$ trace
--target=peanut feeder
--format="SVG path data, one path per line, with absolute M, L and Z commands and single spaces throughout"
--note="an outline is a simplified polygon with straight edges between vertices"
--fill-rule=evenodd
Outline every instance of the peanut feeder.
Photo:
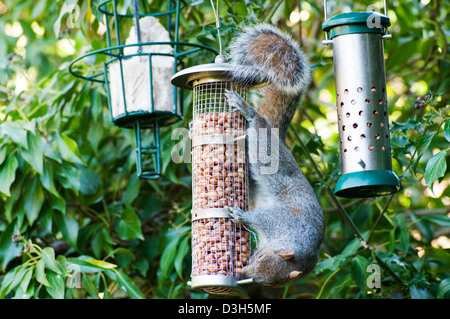
M 326 33 L 324 44 L 333 44 L 333 54 L 340 147 L 342 175 L 338 180 L 335 190 L 336 195 L 342 197 L 373 197 L 397 193 L 402 187 L 401 182 L 392 170 L 388 115 L 384 58 L 383 49 L 383 39 L 391 37 L 386 31 L 391 22 L 386 15 L 373 12 L 352 12 L 337 15 L 329 19 L 325 19 L 322 28 Z M 326 1 L 324 1 L 325 11 L 326 15 Z
M 231 109 L 226 100 L 225 91 L 230 90 L 237 92 L 243 99 L 248 100 L 248 91 L 256 85 L 233 82 L 229 77 L 229 66 L 224 56 L 218 56 L 215 63 L 200 65 L 180 71 L 172 77 L 172 83 L 176 86 L 193 90 L 193 120 L 191 124 L 192 152 L 192 186 L 193 196 L 192 219 L 192 276 L 191 287 L 215 294 L 237 294 L 242 290 L 236 276 L 247 263 L 250 256 L 250 233 L 243 225 L 234 223 L 230 217 L 228 207 L 237 206 L 244 210 L 248 210 L 248 166 L 245 145 L 245 132 L 247 125 L 245 118 Z

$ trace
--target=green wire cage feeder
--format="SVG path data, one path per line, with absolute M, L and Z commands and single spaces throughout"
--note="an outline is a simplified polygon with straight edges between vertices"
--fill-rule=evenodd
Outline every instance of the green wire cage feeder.
M 393 194 L 401 190 L 402 186 L 400 180 L 392 170 L 391 154 L 384 59 L 383 46 L 383 39 L 391 37 L 387 32 L 390 21 L 386 14 L 386 4 L 384 15 L 374 12 L 354 12 L 338 14 L 328 19 L 326 17 L 326 1 L 324 1 L 325 20 L 322 26 L 326 36 L 323 44 L 333 44 L 333 57 L 335 77 L 337 110 L 339 131 L 342 175 L 339 179 L 335 188 L 335 194 L 340 197 L 353 198 L 372 197 Z
M 202 56 L 214 58 L 217 52 L 207 46 L 179 41 L 180 12 L 187 4 L 182 0 L 171 0 L 164 2 L 164 8 L 151 8 L 152 4 L 144 1 L 133 0 L 131 5 L 127 5 L 123 2 L 114 0 L 102 0 L 96 9 L 103 15 L 107 44 L 105 48 L 91 51 L 75 59 L 69 66 L 69 70 L 73 75 L 86 80 L 105 83 L 111 120 L 117 127 L 134 129 L 136 154 L 137 176 L 147 179 L 155 179 L 161 176 L 161 152 L 160 129 L 181 120 L 183 116 L 183 90 L 172 85 L 171 78 L 178 70 L 185 67 L 184 57 L 194 54 L 202 54 Z

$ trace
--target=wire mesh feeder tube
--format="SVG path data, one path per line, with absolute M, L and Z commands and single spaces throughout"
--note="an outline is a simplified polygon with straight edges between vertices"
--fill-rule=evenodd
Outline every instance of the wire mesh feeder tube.
M 191 128 L 192 146 L 193 201 L 192 218 L 192 274 L 191 287 L 208 293 L 234 295 L 239 294 L 242 289 L 237 278 L 238 273 L 247 263 L 250 256 L 250 233 L 243 225 L 234 223 L 230 217 L 228 207 L 237 206 L 244 210 L 248 210 L 248 169 L 245 145 L 245 131 L 248 123 L 240 114 L 233 112 L 226 100 L 225 91 L 231 90 L 241 95 L 247 101 L 249 86 L 230 81 L 228 77 L 228 67 L 226 63 L 213 63 L 190 68 L 179 72 L 171 79 L 174 85 L 193 88 L 193 119 Z
M 241 115 L 232 112 L 225 102 L 225 89 L 231 89 L 246 98 L 248 92 L 245 87 L 222 81 L 214 81 L 194 85 L 194 93 L 193 148 L 193 244 L 192 287 L 201 286 L 204 291 L 215 293 L 234 294 L 237 286 L 237 274 L 247 262 L 250 255 L 249 234 L 242 225 L 233 223 L 228 215 L 227 207 L 236 205 L 244 210 L 248 210 L 248 176 L 245 152 L 245 143 L 238 143 L 235 139 L 245 135 L 246 121 Z M 221 276 L 221 278 L 209 278 L 209 276 Z
M 397 176 L 392 171 L 391 152 L 390 143 L 383 44 L 385 30 L 390 24 L 388 17 L 372 12 L 355 12 L 338 15 L 325 21 L 322 27 L 326 32 L 330 32 L 333 54 L 340 147 L 342 175 L 338 181 L 335 191 L 336 195 L 343 197 L 371 197 L 392 194 L 398 192 L 401 188 L 401 184 Z

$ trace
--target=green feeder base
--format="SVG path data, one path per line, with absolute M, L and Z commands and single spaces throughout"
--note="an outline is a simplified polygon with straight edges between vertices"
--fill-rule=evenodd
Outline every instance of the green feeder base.
M 340 197 L 349 198 L 364 198 L 381 196 L 393 194 L 399 191 L 403 188 L 399 179 L 394 172 L 387 170 L 371 170 L 369 171 L 353 172 L 341 176 L 339 179 L 335 188 L 335 195 Z

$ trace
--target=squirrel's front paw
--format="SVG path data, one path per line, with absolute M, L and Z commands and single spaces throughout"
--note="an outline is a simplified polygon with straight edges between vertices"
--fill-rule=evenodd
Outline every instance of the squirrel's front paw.
M 249 120 L 249 119 L 253 118 L 257 114 L 255 110 L 245 101 L 244 101 L 240 95 L 233 91 L 227 90 L 225 90 L 225 95 L 228 101 L 228 103 L 232 108 L 233 106 L 233 112 L 237 112 L 241 114 L 246 118 Z
M 245 211 L 244 211 L 240 208 L 237 206 L 233 206 L 235 207 L 229 207 L 230 214 L 234 221 L 237 222 L 244 223 L 244 219 Z

